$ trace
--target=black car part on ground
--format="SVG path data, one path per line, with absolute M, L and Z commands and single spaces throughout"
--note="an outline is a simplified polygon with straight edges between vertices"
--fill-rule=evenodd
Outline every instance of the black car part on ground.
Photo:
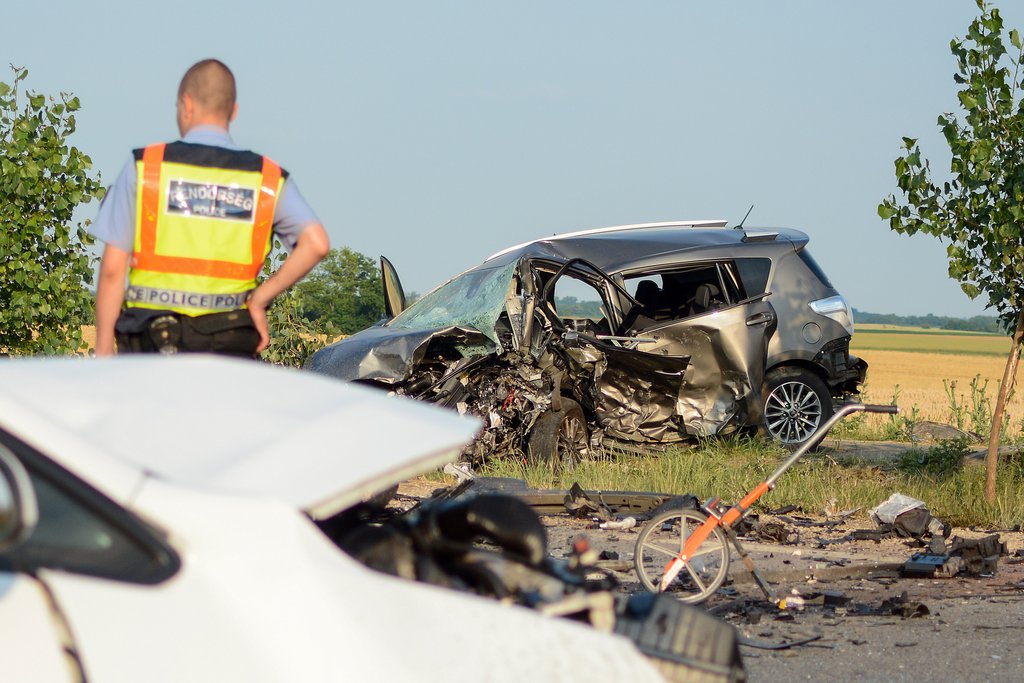
M 904 576 L 921 577 L 941 577 L 950 578 L 960 575 L 978 576 L 996 574 L 999 558 L 1008 554 L 1006 544 L 1000 540 L 999 534 L 993 534 L 979 539 L 966 539 L 959 537 L 954 537 L 947 548 L 941 539 L 933 539 L 935 548 L 930 547 L 928 552 L 916 553 L 904 564 L 901 572 Z
M 437 499 L 451 499 L 486 494 L 501 494 L 514 497 L 527 504 L 539 515 L 569 514 L 576 517 L 594 517 L 605 520 L 628 515 L 643 519 L 647 519 L 665 509 L 695 504 L 698 500 L 693 496 L 634 491 L 621 491 L 585 490 L 576 482 L 568 489 L 531 489 L 525 480 L 514 478 L 472 476 L 466 480 L 452 487 L 439 490 L 432 498 Z
M 548 555 L 545 531 L 535 512 L 523 500 L 499 494 L 483 494 L 427 500 L 403 515 L 367 505 L 358 506 L 319 524 L 323 530 L 340 548 L 370 568 L 393 575 L 512 602 L 547 614 L 586 622 L 599 629 L 618 633 L 631 639 L 671 682 L 720 683 L 745 680 L 736 630 L 727 623 L 666 596 L 650 594 L 616 597 L 611 591 L 617 584 L 611 575 L 595 571 L 596 553 L 579 541 L 567 561 L 556 561 Z

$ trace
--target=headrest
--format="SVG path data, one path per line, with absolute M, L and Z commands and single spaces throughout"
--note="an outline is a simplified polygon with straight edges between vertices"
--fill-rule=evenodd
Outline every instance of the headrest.
M 642 304 L 648 306 L 653 305 L 661 290 L 656 283 L 650 280 L 643 280 L 638 283 L 634 298 Z
M 709 308 L 713 300 L 719 297 L 720 291 L 714 284 L 705 283 L 698 286 L 694 299 L 694 303 L 698 306 L 705 309 Z

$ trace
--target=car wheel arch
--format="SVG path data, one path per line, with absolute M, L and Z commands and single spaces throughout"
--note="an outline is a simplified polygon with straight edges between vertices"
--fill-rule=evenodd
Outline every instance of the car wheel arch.
M 765 370 L 765 377 L 772 373 L 789 368 L 804 370 L 814 373 L 826 386 L 830 386 L 828 373 L 826 368 L 810 359 L 796 356 L 782 359 L 777 359 L 775 363 L 771 365 L 766 365 Z

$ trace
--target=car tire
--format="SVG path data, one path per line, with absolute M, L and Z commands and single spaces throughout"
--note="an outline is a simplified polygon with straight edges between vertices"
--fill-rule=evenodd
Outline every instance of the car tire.
M 812 371 L 794 367 L 784 367 L 771 370 L 767 375 L 763 388 L 763 415 L 759 430 L 761 434 L 787 447 L 798 447 L 808 440 L 834 412 L 831 394 L 823 380 Z
M 589 456 L 589 434 L 586 421 L 581 407 L 575 400 L 561 397 L 561 410 L 549 409 L 537 419 L 528 437 L 527 454 L 529 462 L 536 464 L 547 464 L 557 470 L 572 471 L 579 461 Z

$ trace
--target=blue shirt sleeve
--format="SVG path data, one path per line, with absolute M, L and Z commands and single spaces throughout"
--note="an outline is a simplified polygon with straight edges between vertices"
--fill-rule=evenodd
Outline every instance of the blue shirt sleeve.
M 107 190 L 94 222 L 88 228 L 88 232 L 100 241 L 129 253 L 134 252 L 136 196 L 137 179 L 135 158 L 129 158 L 129 162 L 124 165 L 115 181 Z
M 100 241 L 130 253 L 134 251 L 137 180 L 136 161 L 131 157 L 121 170 L 116 180 L 108 189 L 101 204 L 95 220 L 88 228 L 88 232 Z M 287 251 L 293 250 L 299 236 L 308 226 L 321 222 L 302 195 L 295 181 L 289 177 L 283 185 L 281 195 L 275 208 L 273 231 Z
M 295 181 L 290 176 L 283 185 L 282 192 L 275 209 L 273 230 L 284 247 L 290 251 L 294 248 L 299 235 L 309 226 L 321 222 L 302 195 Z

